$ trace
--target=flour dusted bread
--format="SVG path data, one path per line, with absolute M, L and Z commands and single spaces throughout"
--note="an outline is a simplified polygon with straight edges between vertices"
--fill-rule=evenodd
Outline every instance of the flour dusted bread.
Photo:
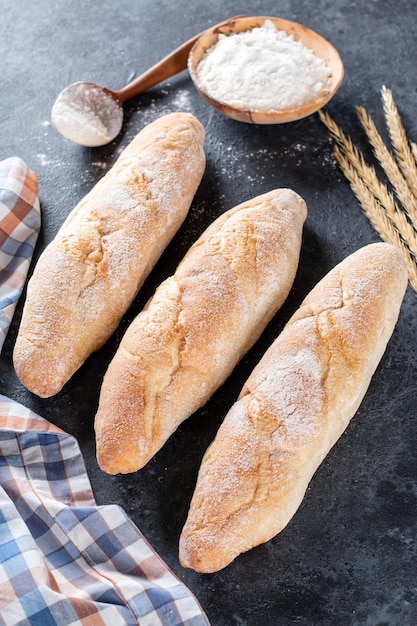
M 305 202 L 292 190 L 278 189 L 257 197 L 224 213 L 206 230 L 188 252 L 174 274 L 160 285 L 145 310 L 140 313 L 128 329 L 104 377 L 95 424 L 98 462 L 103 470 L 111 474 L 133 472 L 145 465 L 181 423 L 206 402 L 232 371 L 237 362 L 256 340 L 269 321 L 287 297 L 297 270 L 303 227 L 307 212 Z
M 215 438 L 203 458 L 188 517 L 180 539 L 180 560 L 183 566 L 205 573 L 215 572 L 229 564 L 236 556 L 273 537 L 283 529 L 299 507 L 311 478 L 330 449 L 341 435 L 359 406 L 395 326 L 407 283 L 407 273 L 400 253 L 389 245 L 381 243 L 364 247 L 346 259 L 328 274 L 311 292 L 258 364 L 244 386 L 239 398 L 228 413 Z
M 32 392 L 42 397 L 55 395 L 91 353 L 101 347 L 116 328 L 144 280 L 185 218 L 204 171 L 205 159 L 203 149 L 204 131 L 197 119 L 187 113 L 173 113 L 160 118 L 143 129 L 121 154 L 112 168 L 70 214 L 52 242 L 46 247 L 37 264 L 28 286 L 27 296 L 13 357 L 16 372 L 22 383 Z

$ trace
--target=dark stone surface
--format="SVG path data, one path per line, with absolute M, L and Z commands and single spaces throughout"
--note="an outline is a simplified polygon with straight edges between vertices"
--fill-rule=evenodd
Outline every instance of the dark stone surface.
M 218 574 L 202 575 L 180 568 L 176 547 L 202 455 L 248 374 L 310 288 L 334 265 L 356 249 L 378 239 L 333 160 L 331 142 L 317 115 L 285 126 L 247 126 L 221 116 L 198 96 L 186 72 L 126 104 L 123 133 L 108 147 L 88 150 L 65 142 L 50 125 L 50 108 L 60 90 L 75 80 L 91 80 L 117 89 L 199 30 L 235 14 L 272 15 L 300 22 L 333 41 L 345 63 L 345 81 L 327 109 L 371 159 L 354 107 L 365 105 L 384 135 L 380 90 L 384 84 L 391 88 L 410 138 L 417 141 L 416 90 L 415 2 L 407 0 L 350 0 L 224 2 L 127 0 L 112 2 L 2 0 L 0 28 L 0 158 L 19 155 L 38 173 L 43 222 L 37 255 L 54 235 L 67 214 L 116 159 L 120 151 L 145 124 L 170 111 L 184 110 L 194 113 L 206 127 L 207 170 L 188 217 L 105 348 L 90 357 L 58 396 L 44 401 L 27 392 L 15 378 L 11 358 L 23 301 L 19 305 L 0 360 L 0 392 L 25 404 L 78 438 L 98 503 L 120 503 L 171 568 L 196 594 L 214 626 L 354 626 L 410 626 L 417 624 L 416 495 L 416 297 L 409 287 L 396 329 L 357 416 L 314 476 L 302 505 L 288 527 L 272 541 L 249 552 Z M 146 468 L 134 475 L 110 477 L 100 471 L 95 461 L 93 422 L 102 376 L 126 328 L 164 276 L 171 274 L 184 252 L 214 217 L 245 199 L 279 186 L 290 186 L 304 197 L 309 208 L 298 274 L 288 301 L 235 372 L 204 408 L 183 424 Z

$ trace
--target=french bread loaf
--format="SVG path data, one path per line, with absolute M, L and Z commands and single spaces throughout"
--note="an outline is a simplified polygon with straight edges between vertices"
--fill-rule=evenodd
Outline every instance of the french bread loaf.
M 280 189 L 259 196 L 226 212 L 213 222 L 189 250 L 174 274 L 160 285 L 147 306 L 130 325 L 104 377 L 95 421 L 97 460 L 103 470 L 110 474 L 134 472 L 144 466 L 182 422 L 206 402 L 213 393 L 225 380 L 244 353 L 251 347 L 288 295 L 297 270 L 304 222 L 307 212 L 304 200 L 292 190 Z
M 204 171 L 205 157 L 203 149 L 204 131 L 199 121 L 188 113 L 173 113 L 158 119 L 143 129 L 123 151 L 111 169 L 70 213 L 54 239 L 45 249 L 39 259 L 28 285 L 27 296 L 13 356 L 17 376 L 30 391 L 42 397 L 55 395 L 92 352 L 100 348 L 115 330 L 146 277 L 185 218 Z
M 329 451 L 344 431 L 360 404 L 395 326 L 407 283 L 407 273 L 401 254 L 392 246 L 380 242 L 360 249 L 337 266 L 313 289 L 250 375 L 238 399 L 230 410 L 203 458 L 188 516 L 180 538 L 179 552 L 182 565 L 207 574 L 222 569 L 240 554 L 272 538 L 284 528 L 298 509 L 312 476 Z

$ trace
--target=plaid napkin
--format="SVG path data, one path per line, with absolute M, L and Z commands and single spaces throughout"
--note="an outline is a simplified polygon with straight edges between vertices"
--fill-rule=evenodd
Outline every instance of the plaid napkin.
M 128 626 L 138 624 L 142 626 L 209 626 L 208 621 L 194 596 L 184 584 L 180 582 L 157 555 L 120 507 L 114 505 L 96 506 L 77 441 L 72 437 L 20 404 L 0 395 L 0 624 L 7 626 Z
M 38 180 L 36 175 L 19 157 L 12 157 L 0 162 L 0 353 L 17 303 L 21 294 L 39 232 L 41 219 L 39 202 L 37 193 L 38 189 Z

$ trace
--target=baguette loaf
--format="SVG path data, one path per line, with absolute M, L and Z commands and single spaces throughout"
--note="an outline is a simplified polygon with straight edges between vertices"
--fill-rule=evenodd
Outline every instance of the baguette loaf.
M 325 456 L 341 435 L 359 406 L 395 326 L 407 283 L 407 273 L 400 253 L 390 245 L 380 243 L 364 247 L 335 267 L 310 293 L 256 367 L 244 386 L 238 399 L 230 410 L 203 458 L 188 516 L 180 538 L 179 554 L 182 565 L 208 574 L 222 569 L 241 553 L 271 539 L 287 525 L 301 503 L 310 480 Z
M 130 325 L 104 377 L 95 424 L 98 462 L 102 469 L 111 474 L 133 472 L 143 467 L 181 423 L 206 402 L 232 371 L 237 362 L 252 345 L 288 295 L 297 270 L 303 227 L 307 212 L 305 203 L 293 190 L 281 189 L 272 191 L 242 204 L 221 215 L 202 235 L 190 249 L 174 274 L 160 285 L 148 305 Z
M 112 168 L 69 215 L 52 242 L 48 245 L 39 259 L 29 284 L 21 323 L 14 351 L 14 366 L 19 379 L 31 391 L 43 398 L 56 394 L 90 354 L 100 348 L 114 331 L 133 300 L 144 280 L 185 218 L 204 171 L 205 159 L 203 150 L 204 132 L 200 122 L 190 114 L 172 113 L 157 120 L 143 129 L 124 150 Z

